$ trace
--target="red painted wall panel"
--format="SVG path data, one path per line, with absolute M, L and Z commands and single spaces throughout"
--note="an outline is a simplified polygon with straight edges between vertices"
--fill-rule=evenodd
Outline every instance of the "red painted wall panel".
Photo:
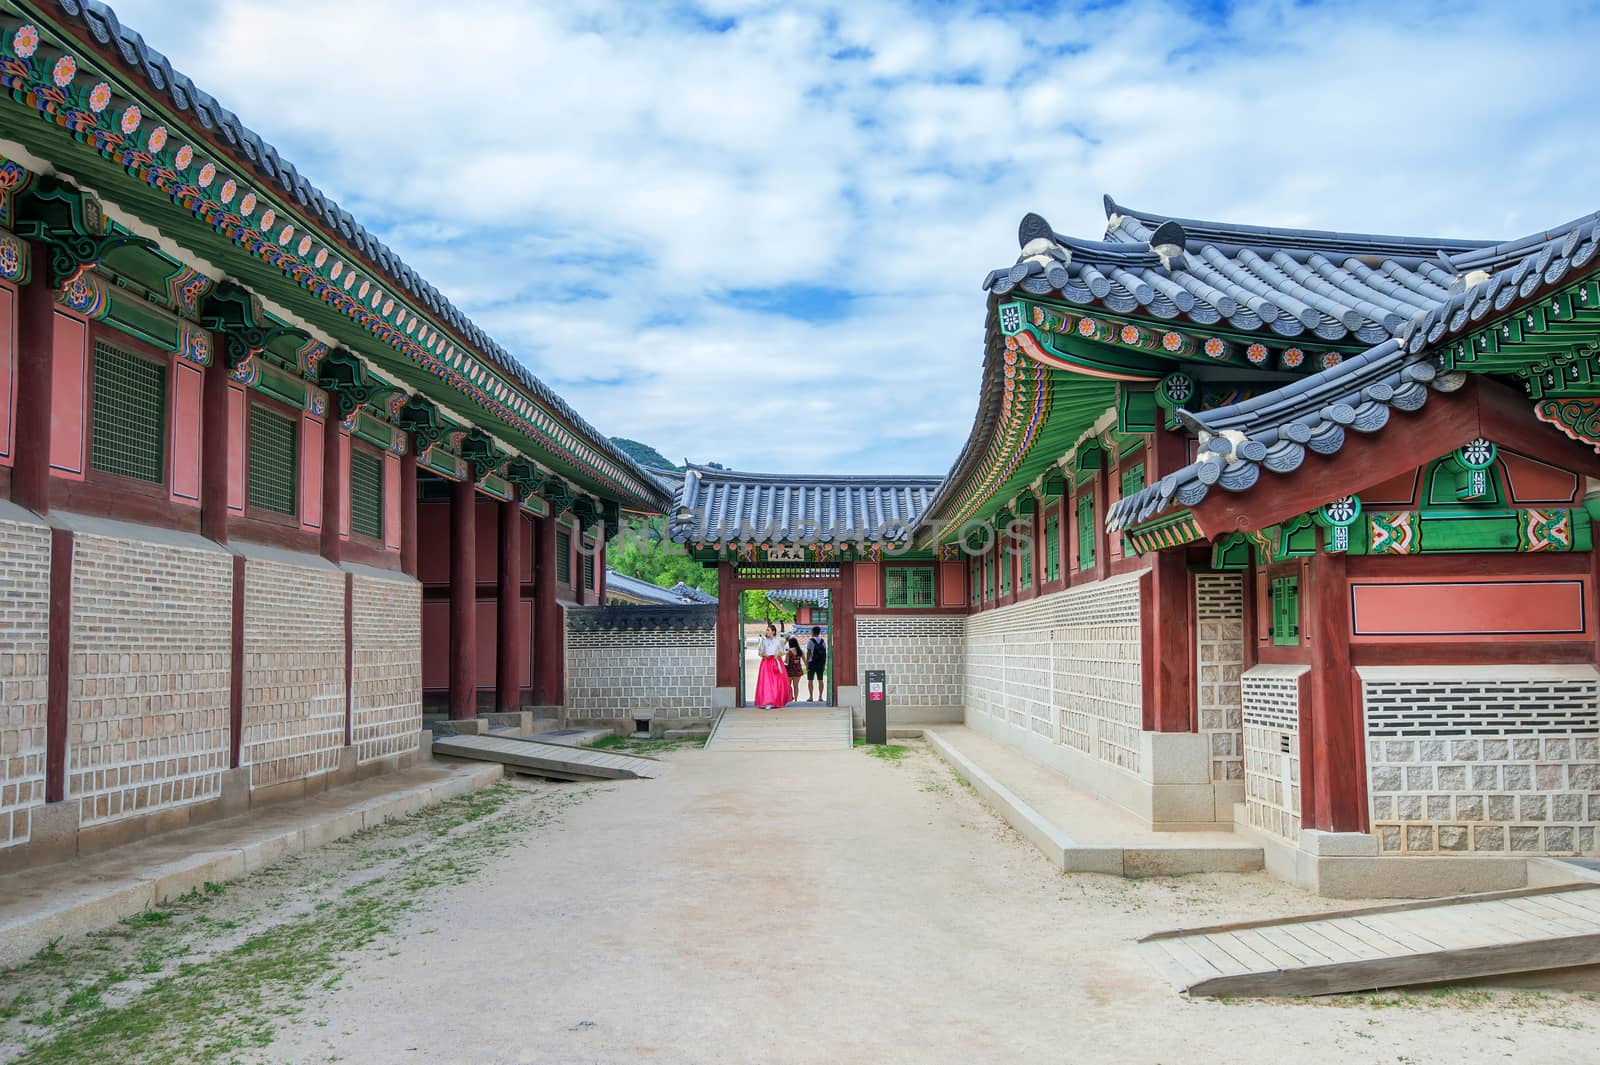
M 477 688 L 494 691 L 496 682 L 497 638 L 497 604 L 493 599 L 476 602 L 477 649 Z
M 174 502 L 197 507 L 200 501 L 203 370 L 190 362 L 174 359 L 172 363 L 172 391 L 170 437 L 170 497 Z
M 305 413 L 301 421 L 301 465 L 299 511 L 302 517 L 302 527 L 320 530 L 322 524 L 323 496 L 323 454 L 325 427 L 322 418 Z
M 1518 504 L 1571 504 L 1577 502 L 1581 485 L 1579 475 L 1538 460 L 1502 450 L 1498 455 L 1505 473 L 1511 502 Z
M 418 503 L 418 579 L 426 584 L 448 585 L 449 577 L 450 508 L 448 501 L 431 500 Z
M 246 443 L 248 408 L 245 388 L 230 386 L 228 392 L 229 462 L 227 496 L 227 508 L 234 513 L 243 513 L 246 499 Z
M 1359 493 L 1364 506 L 1411 506 L 1415 503 L 1420 477 L 1420 469 L 1415 469 L 1368 488 Z
M 1588 639 L 1586 606 L 1589 591 L 1587 578 L 1553 577 L 1522 579 L 1412 579 L 1405 581 L 1351 581 L 1352 642 L 1437 642 L 1441 640 L 1480 641 Z
M 0 466 L 12 466 L 14 461 L 14 433 L 16 400 L 17 346 L 18 327 L 16 309 L 16 289 L 9 285 L 0 285 Z
M 494 584 L 498 578 L 498 556 L 499 502 L 479 496 L 475 502 L 474 517 L 476 572 L 478 582 L 482 584 Z M 493 682 L 491 673 L 491 687 Z
M 533 601 L 529 599 L 521 599 L 520 604 L 523 631 L 528 637 L 528 645 L 519 656 L 519 687 L 526 688 L 532 686 L 532 655 L 534 618 L 533 613 Z
M 384 463 L 383 500 L 384 504 L 383 523 L 383 539 L 386 550 L 398 551 L 400 547 L 401 527 L 401 487 L 400 483 L 401 467 L 401 456 L 386 452 L 383 459 Z
M 350 469 L 351 436 L 348 431 L 339 428 L 334 435 L 334 444 L 338 447 L 337 466 L 338 474 L 344 483 L 340 498 L 339 532 L 341 540 L 348 541 L 351 533 L 351 501 L 349 487 Z
M 83 321 L 58 312 L 54 317 L 52 332 L 53 344 L 50 437 L 50 461 L 52 474 L 79 480 L 83 479 L 86 462 L 85 432 L 87 392 L 87 357 L 88 329 Z
M 965 606 L 967 601 L 966 588 L 966 562 L 942 562 L 939 567 L 940 605 L 946 607 L 956 607 Z M 1043 578 L 1037 572 L 1034 577 L 1037 584 Z
M 855 605 L 859 608 L 868 608 L 880 606 L 879 581 L 880 566 L 875 563 L 856 562 L 855 567 Z
M 441 690 L 449 688 L 449 604 L 445 601 L 427 601 L 422 605 L 422 684 L 425 689 Z

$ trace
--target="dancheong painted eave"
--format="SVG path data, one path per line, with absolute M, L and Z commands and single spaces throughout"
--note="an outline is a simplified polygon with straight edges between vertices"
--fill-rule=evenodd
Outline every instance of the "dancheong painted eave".
M 1513 241 L 1478 245 L 1441 260 L 1441 268 L 1454 271 L 1449 290 L 1405 324 L 1396 336 L 1325 371 L 1239 403 L 1182 416 L 1185 425 L 1199 437 L 1200 459 L 1118 502 L 1108 511 L 1107 527 L 1114 532 L 1148 521 L 1175 507 L 1196 507 L 1215 486 L 1239 493 L 1255 488 L 1263 468 L 1276 474 L 1294 474 L 1310 452 L 1330 456 L 1343 449 L 1349 433 L 1375 434 L 1388 424 L 1392 411 L 1414 411 L 1426 404 L 1430 391 L 1456 391 L 1473 371 L 1506 376 L 1537 396 L 1558 383 L 1530 371 L 1547 358 L 1537 342 L 1549 330 L 1570 323 L 1591 338 L 1600 331 L 1600 212 Z M 1578 439 L 1585 438 L 1545 406 L 1560 400 L 1542 402 L 1538 416 Z M 1522 343 L 1534 346 L 1528 356 L 1515 353 Z M 1494 351 L 1486 353 L 1484 340 L 1495 338 Z
M 2 0 L 5 80 L 14 102 L 117 163 L 134 187 L 171 193 L 171 209 L 190 215 L 183 224 L 152 220 L 182 245 L 188 225 L 230 234 L 250 254 L 269 262 L 307 291 L 300 298 L 322 305 L 349 301 L 365 331 L 441 382 L 453 408 L 464 398 L 493 420 L 490 425 L 526 438 L 538 453 L 529 456 L 574 476 L 585 488 L 643 510 L 663 511 L 670 498 L 653 479 L 356 221 L 216 99 L 198 88 L 103 4 L 73 0 L 31 4 Z M 0 114 L 23 122 L 22 113 L 6 108 Z M 122 189 L 104 190 L 114 201 L 123 199 Z

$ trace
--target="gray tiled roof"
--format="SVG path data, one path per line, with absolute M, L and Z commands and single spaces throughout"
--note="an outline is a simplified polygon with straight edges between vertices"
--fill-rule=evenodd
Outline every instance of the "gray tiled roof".
M 838 543 L 900 539 L 923 512 L 942 479 L 936 476 L 889 476 L 883 477 L 767 474 L 719 470 L 690 465 L 675 513 L 669 517 L 669 535 L 677 542 L 714 543 L 725 542 Z
M 684 582 L 678 582 L 669 591 L 684 602 L 706 605 L 715 605 L 719 602 L 718 597 Z
M 769 601 L 802 603 L 814 606 L 828 607 L 831 601 L 829 591 L 822 589 L 775 589 L 767 592 L 766 597 Z
M 662 588 L 650 582 L 620 573 L 608 567 L 606 573 L 607 590 L 617 592 L 633 598 L 666 605 L 678 605 L 686 603 L 703 603 L 703 600 L 687 598 L 678 592 L 677 588 L 671 589 Z M 688 588 L 681 581 L 679 587 Z M 697 594 L 704 595 L 697 589 L 693 589 Z M 717 600 L 711 598 L 712 604 Z
M 239 154 L 286 196 L 378 266 L 390 279 L 515 379 L 553 413 L 569 422 L 586 442 L 648 484 L 656 484 L 635 461 L 577 414 L 567 403 L 405 263 L 338 204 L 319 190 L 267 141 L 171 65 L 167 57 L 148 45 L 139 33 L 121 24 L 112 8 L 96 0 L 55 0 L 55 6 L 67 22 L 83 26 L 94 41 L 109 48 L 179 115 L 187 117 Z
M 1185 318 L 1200 325 L 1218 324 L 1285 337 L 1308 335 L 1331 342 L 1351 338 L 1374 344 L 1395 336 L 1414 318 L 1447 297 L 1454 275 L 1448 256 L 1482 251 L 1490 242 L 1385 236 L 1248 226 L 1174 218 L 1121 206 L 1106 196 L 1107 227 L 1102 240 L 1085 240 L 1058 235 L 1039 214 L 1027 214 L 1018 229 L 1022 253 L 1015 266 L 990 272 L 983 286 L 999 295 L 1018 289 L 1033 295 L 1056 294 L 1069 302 L 1165 319 Z
M 573 632 L 617 631 L 702 631 L 715 629 L 717 610 L 714 606 L 674 604 L 676 605 L 568 607 L 565 612 L 566 627 Z
M 1239 492 L 1256 485 L 1262 469 L 1289 474 L 1302 464 L 1307 450 L 1330 455 L 1342 447 L 1348 431 L 1376 432 L 1387 423 L 1391 410 L 1413 411 L 1425 404 L 1430 389 L 1450 391 L 1464 383 L 1465 373 L 1439 373 L 1436 347 L 1553 288 L 1568 285 L 1600 264 L 1600 212 L 1518 240 L 1476 247 L 1440 261 L 1451 274 L 1451 284 L 1442 297 L 1411 318 L 1395 337 L 1329 369 L 1242 402 L 1188 416 L 1187 424 L 1202 437 L 1200 459 L 1111 506 L 1106 527 L 1113 532 L 1157 515 L 1174 505 L 1193 506 L 1204 500 L 1212 485 Z

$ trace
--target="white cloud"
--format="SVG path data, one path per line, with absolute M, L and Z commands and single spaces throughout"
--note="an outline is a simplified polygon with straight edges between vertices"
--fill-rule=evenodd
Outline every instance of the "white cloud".
M 444 7 L 415 0 L 222 0 L 203 12 L 137 0 L 118 13 L 269 140 L 605 431 L 647 440 L 668 454 L 755 468 L 941 472 L 955 456 L 971 421 L 981 359 L 984 272 L 1012 261 L 1017 218 L 1037 209 L 1063 231 L 1098 236 L 1101 191 L 1140 207 L 1196 217 L 1378 231 L 1509 237 L 1592 210 L 1590 149 L 1600 128 L 1585 85 L 1596 15 L 1577 6 L 1539 18 L 1494 2 L 1428 5 L 1243 3 L 1223 17 L 1141 0 L 1027 11 L 977 4 L 704 2 L 698 9 L 598 0 L 543 6 L 476 0 Z M 809 321 L 728 301 L 732 290 L 848 292 L 842 312 Z

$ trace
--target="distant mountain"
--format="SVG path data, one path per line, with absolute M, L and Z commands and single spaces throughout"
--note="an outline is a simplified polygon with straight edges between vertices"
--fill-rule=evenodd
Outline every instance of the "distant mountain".
M 613 443 L 642 466 L 657 469 L 677 471 L 681 472 L 685 470 L 684 466 L 672 462 L 651 446 L 631 439 L 620 437 L 610 437 Z M 714 461 L 701 464 L 708 468 L 720 470 L 728 468 Z
M 641 465 L 657 469 L 682 470 L 683 467 L 672 462 L 651 446 L 631 439 L 619 437 L 610 437 L 613 443 Z

